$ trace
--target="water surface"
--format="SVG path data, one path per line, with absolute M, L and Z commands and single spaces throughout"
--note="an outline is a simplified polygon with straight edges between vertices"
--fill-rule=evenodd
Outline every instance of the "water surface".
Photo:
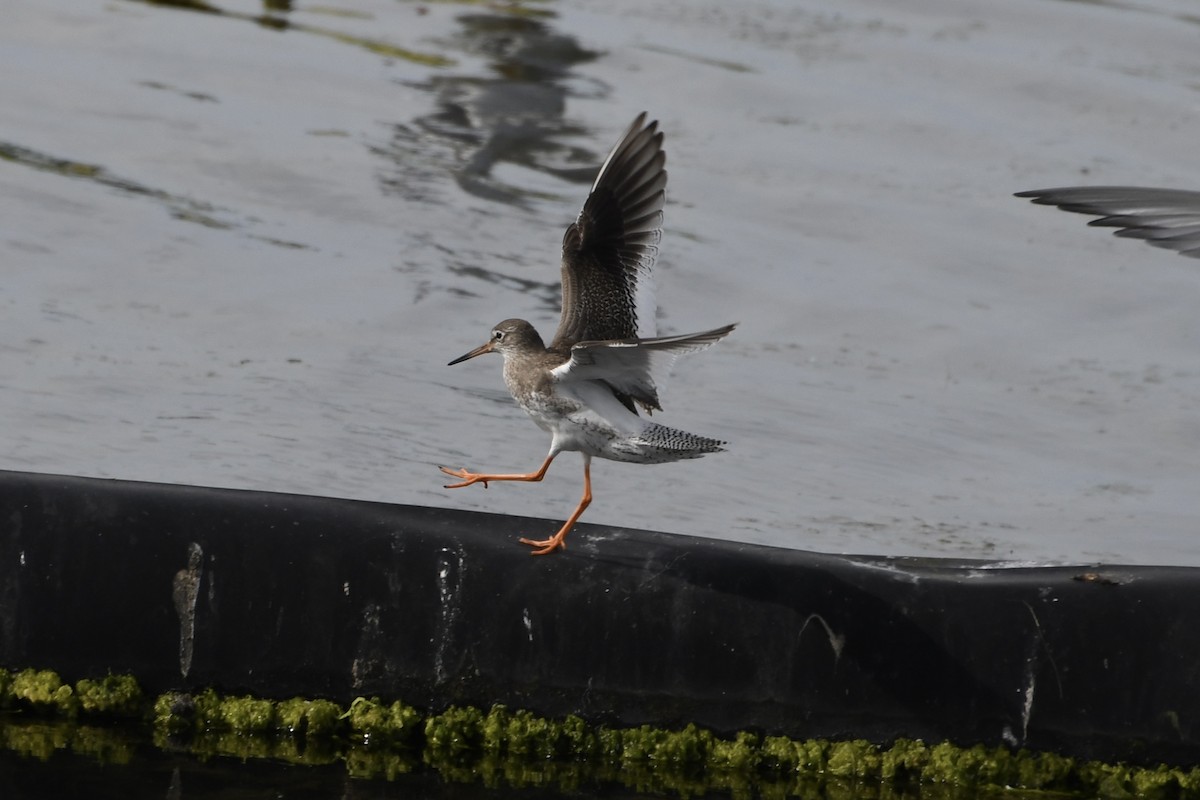
M 680 333 L 740 320 L 735 336 L 680 364 L 664 395 L 663 423 L 730 440 L 729 452 L 696 461 L 650 467 L 598 462 L 589 521 L 837 552 L 1200 565 L 1200 321 L 1200 263 L 1087 229 L 1083 219 L 1012 198 L 1012 191 L 1084 183 L 1200 188 L 1195 142 L 1200 125 L 1200 23 L 1185 2 L 1079 3 L 1054 0 L 878 2 L 544 2 L 516 6 L 359 0 L 314 5 L 226 0 L 180 4 L 111 0 L 15 0 L 0 31 L 0 454 L 0 468 L 285 491 L 565 518 L 582 488 L 578 457 L 565 453 L 542 484 L 445 491 L 436 464 L 515 472 L 539 465 L 549 443 L 503 392 L 498 358 L 445 367 L 505 317 L 524 316 L 549 333 L 557 322 L 557 249 L 602 156 L 634 114 L 645 108 L 662 121 L 671 177 L 659 269 L 660 331 Z

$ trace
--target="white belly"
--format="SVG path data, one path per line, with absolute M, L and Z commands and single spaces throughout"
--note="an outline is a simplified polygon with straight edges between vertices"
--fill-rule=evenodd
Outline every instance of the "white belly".
M 548 396 L 538 393 L 529 398 L 522 406 L 538 426 L 552 434 L 551 452 L 580 451 L 601 457 L 624 459 L 619 454 L 622 442 L 641 431 L 645 423 L 620 403 L 605 384 L 589 381 L 556 383 L 556 395 Z

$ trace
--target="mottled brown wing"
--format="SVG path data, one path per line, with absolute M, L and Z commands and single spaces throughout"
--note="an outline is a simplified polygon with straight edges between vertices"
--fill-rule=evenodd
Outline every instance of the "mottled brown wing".
M 646 124 L 644 112 L 637 117 L 604 161 L 577 221 L 567 228 L 562 245 L 562 318 L 550 347 L 566 349 L 581 341 L 654 337 L 656 308 L 652 272 L 661 236 L 665 185 L 667 181 L 661 131 L 657 132 L 657 121 Z

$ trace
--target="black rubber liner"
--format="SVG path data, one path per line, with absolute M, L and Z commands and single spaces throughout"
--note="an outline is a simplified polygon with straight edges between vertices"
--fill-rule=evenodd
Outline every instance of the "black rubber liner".
M 693 722 L 721 733 L 744 730 L 803 738 L 863 738 L 884 744 L 898 737 L 1023 746 L 1084 758 L 1187 765 L 1200 762 L 1200 569 L 1126 566 L 1013 568 L 978 562 L 838 556 L 583 524 L 569 536 L 566 553 L 532 558 L 516 538 L 553 532 L 556 521 L 313 497 L 8 472 L 0 474 L 0 666 L 56 670 L 65 680 L 129 672 L 147 692 L 208 687 L 275 698 L 324 696 L 346 704 L 355 697 L 377 695 L 436 710 L 452 704 L 505 704 L 547 716 L 577 714 L 595 722 L 670 727 Z

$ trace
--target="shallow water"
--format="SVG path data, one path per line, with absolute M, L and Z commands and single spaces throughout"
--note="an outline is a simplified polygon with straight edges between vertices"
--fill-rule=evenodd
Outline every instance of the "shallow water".
M 580 494 L 579 459 L 566 453 L 541 485 L 446 491 L 435 464 L 518 471 L 538 465 L 549 443 L 504 394 L 497 358 L 446 368 L 503 317 L 524 316 L 547 332 L 557 323 L 557 247 L 605 150 L 641 108 L 662 120 L 671 175 L 659 274 L 660 331 L 684 332 L 740 320 L 741 328 L 718 347 L 680 363 L 664 395 L 663 423 L 730 440 L 729 453 L 656 468 L 598 462 L 587 520 L 835 552 L 1199 565 L 1200 475 L 1200 263 L 1086 229 L 1085 219 L 1011 198 L 1011 192 L 1054 185 L 1119 183 L 1200 189 L 1195 140 L 1200 126 L 1200 25 L 1187 2 L 1081 3 L 1056 0 L 877 2 L 555 2 L 515 6 L 361 0 L 310 5 L 233 0 L 172 5 L 126 0 L 16 0 L 0 29 L 0 419 L 0 468 L 286 491 L 564 518 Z

